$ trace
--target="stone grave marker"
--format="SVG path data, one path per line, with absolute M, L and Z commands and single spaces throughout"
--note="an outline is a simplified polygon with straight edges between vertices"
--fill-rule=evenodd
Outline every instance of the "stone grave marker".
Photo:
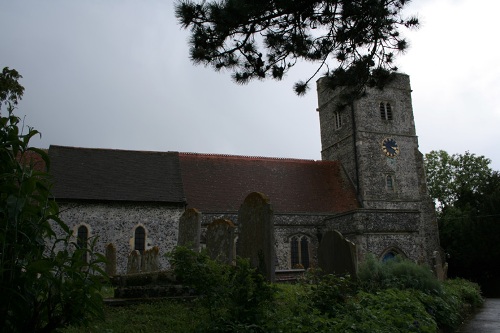
M 346 273 L 351 275 L 351 277 L 356 277 L 357 271 L 357 261 L 356 248 L 355 244 L 346 239 L 337 231 L 327 231 L 322 237 L 318 250 L 318 262 L 319 266 L 325 274 L 334 274 L 341 275 Z
M 208 225 L 206 235 L 206 246 L 208 254 L 211 259 L 220 261 L 221 263 L 231 264 L 235 258 L 235 250 L 234 246 L 235 232 L 235 226 L 232 221 L 225 219 L 217 219 Z
M 261 193 L 253 192 L 248 195 L 240 207 L 238 215 L 238 222 L 239 232 L 237 254 L 243 258 L 248 258 L 251 265 L 259 270 L 264 277 L 273 282 L 275 278 L 275 253 L 274 234 L 273 211 L 267 196 Z
M 441 253 L 438 251 L 434 251 L 433 253 L 433 257 L 434 271 L 436 276 L 439 281 L 445 281 L 447 278 L 447 274 L 448 264 L 446 261 L 443 265 Z
M 106 259 L 105 270 L 106 274 L 111 277 L 112 276 L 116 275 L 116 265 L 117 267 L 116 258 L 116 248 L 114 244 L 110 243 L 106 246 L 105 251 L 105 255 Z
M 178 239 L 177 245 L 181 246 L 185 246 L 197 252 L 200 250 L 200 244 L 201 222 L 202 214 L 198 210 L 193 208 L 190 208 L 185 210 L 185 211 L 180 218 L 179 222 Z
M 138 273 L 140 272 L 141 264 L 141 255 L 139 251 L 135 250 L 130 253 L 128 257 L 127 268 L 127 274 L 131 274 Z
M 141 271 L 144 272 L 154 272 L 159 271 L 159 259 L 158 257 L 159 253 L 159 249 L 156 245 L 154 247 L 145 251 L 144 252 L 142 256 L 141 265 Z

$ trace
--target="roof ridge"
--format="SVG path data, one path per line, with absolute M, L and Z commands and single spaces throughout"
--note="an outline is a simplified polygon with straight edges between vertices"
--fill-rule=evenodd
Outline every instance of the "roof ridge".
M 115 148 L 93 147 L 84 147 L 72 146 L 54 145 L 50 145 L 48 149 L 47 150 L 51 148 L 63 149 L 82 150 L 103 151 L 124 152 L 145 153 L 157 153 L 161 154 L 168 153 L 180 153 L 176 151 L 172 151 L 150 150 L 145 150 L 129 149 Z
M 227 154 L 213 153 L 205 153 L 185 152 L 179 152 L 179 156 L 188 156 L 211 157 L 226 157 L 230 158 L 253 159 L 273 160 L 286 161 L 293 161 L 316 162 L 323 162 L 322 160 L 306 159 L 297 158 L 281 157 L 270 157 L 262 156 L 240 155 Z

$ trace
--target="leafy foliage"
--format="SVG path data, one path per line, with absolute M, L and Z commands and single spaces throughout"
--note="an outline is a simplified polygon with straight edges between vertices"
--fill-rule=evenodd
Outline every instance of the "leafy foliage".
M 350 276 L 337 276 L 332 274 L 328 274 L 320 277 L 317 284 L 313 285 L 311 289 L 310 297 L 312 301 L 312 305 L 322 313 L 324 313 L 331 317 L 335 317 L 344 311 L 344 307 L 349 298 L 356 294 L 356 286 Z
M 433 333 L 437 331 L 437 326 L 431 315 L 426 311 L 424 306 L 413 295 L 412 291 L 408 290 L 390 289 L 385 289 L 375 293 L 359 292 L 356 299 L 349 303 L 346 312 L 336 323 L 336 332 L 376 333 L 423 332 Z
M 443 292 L 438 295 L 430 295 L 423 293 L 415 293 L 414 297 L 420 301 L 425 307 L 428 313 L 433 316 L 441 331 L 446 332 L 455 332 L 470 313 L 482 305 L 483 301 L 478 285 L 462 279 L 449 279 L 443 283 Z
M 419 23 L 416 17 L 404 18 L 401 13 L 408 0 L 244 0 L 202 1 L 182 0 L 176 4 L 176 15 L 182 27 L 191 30 L 190 55 L 193 62 L 197 64 L 211 65 L 217 71 L 227 69 L 233 72 L 233 79 L 238 83 L 245 83 L 252 79 L 263 79 L 268 77 L 279 80 L 300 60 L 318 63 L 318 68 L 312 76 L 304 81 L 297 82 L 294 87 L 295 92 L 300 95 L 306 92 L 309 83 L 322 68 L 327 68 L 327 73 L 334 78 L 333 84 L 360 88 L 369 82 L 373 85 L 381 84 L 390 72 L 398 69 L 394 65 L 395 55 L 408 49 L 408 43 L 400 34 L 400 27 L 417 27 Z M 335 63 L 330 71 L 330 63 Z
M 273 300 L 273 288 L 250 264 L 248 260 L 238 258 L 235 266 L 223 264 L 211 259 L 204 253 L 198 253 L 180 245 L 167 255 L 172 265 L 177 278 L 183 284 L 193 288 L 195 293 L 201 296 L 201 302 L 208 308 L 212 321 L 208 327 L 204 327 L 202 331 L 225 332 L 231 332 L 235 331 L 248 332 L 261 331 L 258 325 L 262 320 L 264 308 Z
M 425 155 L 425 164 L 429 193 L 436 203 L 439 211 L 460 202 L 465 202 L 475 195 L 483 193 L 483 186 L 488 183 L 488 180 L 492 173 L 492 171 L 489 166 L 491 160 L 483 156 L 478 156 L 467 151 L 463 154 L 456 154 L 450 155 L 445 151 L 442 150 L 438 151 L 432 151 Z
M 102 298 L 100 294 L 101 278 L 105 273 L 97 266 L 103 259 L 92 251 L 92 246 L 75 250 L 75 244 L 71 243 L 70 229 L 58 217 L 58 207 L 50 194 L 50 181 L 48 173 L 36 166 L 36 160 L 43 160 L 45 165 L 49 168 L 50 162 L 46 152 L 29 146 L 30 139 L 39 133 L 32 128 L 24 129 L 20 124 L 20 119 L 14 114 L 15 106 L 21 98 L 24 88 L 17 82 L 21 77 L 16 71 L 5 68 L 0 76 L 0 108 L 6 108 L 5 116 L 0 114 L 0 247 L 0 326 L 5 330 L 11 332 L 48 332 L 70 323 L 86 323 L 90 317 L 102 314 Z M 56 238 L 56 227 L 65 237 Z M 88 260 L 82 259 L 85 253 Z
M 469 153 L 450 155 L 444 151 L 434 151 L 426 155 L 425 163 L 429 191 L 431 196 L 437 203 L 440 243 L 448 254 L 449 276 L 466 278 L 480 283 L 485 294 L 500 297 L 500 287 L 497 282 L 500 277 L 500 266 L 492 263 L 500 262 L 500 246 L 498 242 L 500 235 L 500 175 L 489 167 L 490 162 L 488 158 Z
M 382 333 L 391 332 L 454 332 L 467 314 L 472 312 L 482 301 L 478 286 L 464 280 L 449 280 L 443 283 L 443 291 L 439 295 L 426 293 L 412 289 L 384 289 L 373 292 L 364 291 L 349 283 L 348 297 L 338 297 L 339 293 L 328 291 L 336 289 L 334 285 L 336 279 L 345 286 L 345 279 L 328 277 L 322 281 L 322 277 L 318 275 L 299 284 L 278 284 L 272 289 L 274 297 L 269 306 L 265 306 L 258 323 L 252 323 L 217 319 L 210 316 L 207 307 L 210 303 L 205 301 L 190 301 L 168 300 L 146 304 L 106 308 L 106 321 L 94 321 L 87 329 L 72 327 L 63 331 L 68 333 L 160 331 L 185 332 L 279 332 L 302 333 L 331 332 L 378 332 Z M 319 310 L 315 305 L 323 302 L 316 297 L 330 297 L 331 307 L 341 310 L 334 315 Z M 324 283 L 326 293 L 317 293 L 314 288 Z M 225 305 L 220 305 L 225 309 L 221 313 L 228 310 Z
M 419 265 L 401 257 L 397 256 L 393 259 L 383 262 L 376 260 L 373 255 L 368 255 L 366 259 L 360 264 L 359 268 L 358 277 L 361 288 L 370 291 L 375 291 L 385 289 L 394 288 L 402 290 L 409 289 L 419 290 L 428 294 L 439 294 L 441 291 L 441 286 L 439 282 L 428 267 Z

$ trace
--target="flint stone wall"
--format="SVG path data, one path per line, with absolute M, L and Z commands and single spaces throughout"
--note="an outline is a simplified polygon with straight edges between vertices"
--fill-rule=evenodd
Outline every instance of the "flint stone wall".
M 146 229 L 146 249 L 150 249 L 155 245 L 159 247 L 160 259 L 160 269 L 164 269 L 169 267 L 167 260 L 163 255 L 174 248 L 177 242 L 178 230 L 178 221 L 184 209 L 178 206 L 157 204 L 101 203 L 59 202 L 61 219 L 73 230 L 84 223 L 89 229 L 89 237 L 99 236 L 95 251 L 105 254 L 105 248 L 107 244 L 112 243 L 116 246 L 116 274 L 125 274 L 127 269 L 127 259 L 134 246 L 134 230 L 139 224 Z
M 293 236 L 300 235 L 305 235 L 309 237 L 310 243 L 311 259 L 310 257 L 311 266 L 317 266 L 317 256 L 316 251 L 318 244 L 318 235 L 323 228 L 325 218 L 331 216 L 328 214 L 275 214 L 273 218 L 274 224 L 274 230 L 276 254 L 276 270 L 285 270 L 291 268 L 290 257 L 290 240 Z M 217 219 L 227 219 L 232 221 L 236 225 L 235 236 L 236 240 L 238 237 L 238 215 L 235 213 L 203 213 L 201 239 L 202 245 L 206 243 L 206 228 L 211 222 Z
M 330 218 L 325 221 L 325 230 L 337 230 L 347 239 L 356 244 L 357 248 L 358 260 L 362 260 L 368 252 L 373 254 L 380 258 L 390 249 L 395 249 L 400 251 L 411 260 L 422 262 L 424 254 L 422 240 L 419 235 L 420 211 L 365 210 L 358 210 L 353 212 L 344 214 Z

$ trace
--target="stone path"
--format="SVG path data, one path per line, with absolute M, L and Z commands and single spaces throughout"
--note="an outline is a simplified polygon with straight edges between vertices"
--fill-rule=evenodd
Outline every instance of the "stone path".
M 499 297 L 494 299 L 486 299 L 482 308 L 465 324 L 456 332 L 465 333 L 500 333 L 500 301 Z

